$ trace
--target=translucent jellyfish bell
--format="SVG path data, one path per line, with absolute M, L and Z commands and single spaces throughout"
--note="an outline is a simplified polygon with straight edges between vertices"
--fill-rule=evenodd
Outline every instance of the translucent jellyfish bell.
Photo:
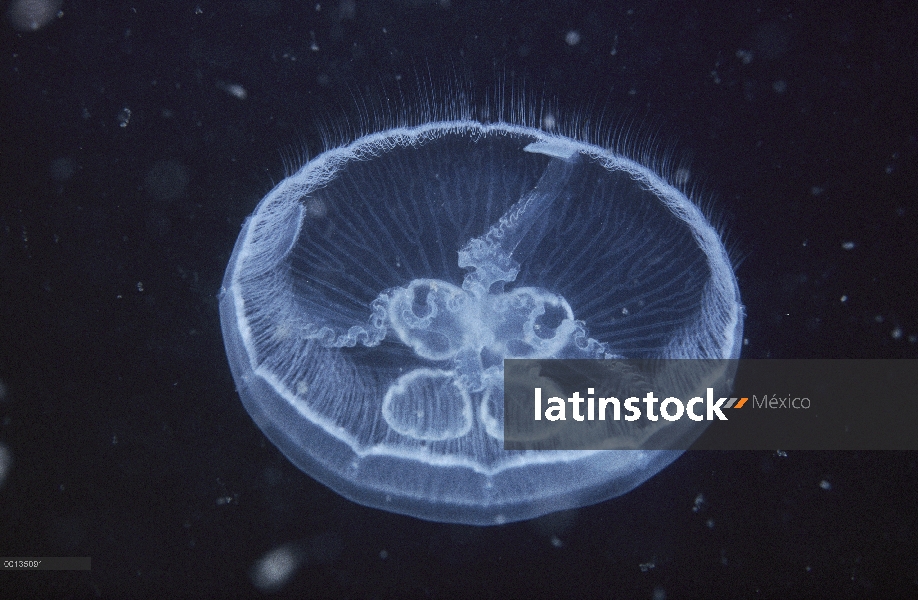
M 337 492 L 358 503 L 429 520 L 483 525 L 515 521 L 594 503 L 631 490 L 675 460 L 681 452 L 653 450 L 553 451 L 504 451 L 500 399 L 504 358 L 738 358 L 744 320 L 736 280 L 719 236 L 688 197 L 646 167 L 602 148 L 532 128 L 461 120 L 386 130 L 321 154 L 270 192 L 244 225 L 228 265 L 221 292 L 220 313 L 227 352 L 240 397 L 256 423 L 296 466 Z

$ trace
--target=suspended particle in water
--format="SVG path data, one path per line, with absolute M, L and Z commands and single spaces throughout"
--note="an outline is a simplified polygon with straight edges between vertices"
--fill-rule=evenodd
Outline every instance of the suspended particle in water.
M 62 0 L 14 0 L 10 5 L 8 11 L 8 18 L 13 27 L 20 31 L 36 31 L 49 24 L 55 17 L 59 16 Z

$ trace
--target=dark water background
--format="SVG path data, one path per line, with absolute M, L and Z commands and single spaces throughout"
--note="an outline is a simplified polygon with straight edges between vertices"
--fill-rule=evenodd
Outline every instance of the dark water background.
M 297 2 L 63 2 L 61 15 L 37 31 L 18 31 L 8 18 L 0 29 L 0 443 L 13 460 L 0 490 L 0 556 L 92 556 L 91 572 L 0 573 L 0 597 L 240 597 L 261 595 L 251 570 L 270 550 L 288 549 L 301 565 L 273 597 L 918 598 L 918 453 L 692 452 L 622 499 L 536 521 L 486 529 L 429 523 L 353 505 L 299 472 L 260 434 L 235 395 L 219 332 L 216 293 L 241 223 L 291 162 L 323 150 L 322 129 L 358 127 L 360 106 L 400 105 L 395 91 L 434 87 L 443 98 L 452 80 L 494 90 L 496 81 L 559 100 L 558 121 L 620 124 L 658 140 L 650 148 L 684 162 L 741 260 L 737 275 L 747 309 L 746 358 L 916 358 L 918 354 L 918 42 L 918 9 L 913 2 L 775 4 L 762 2 Z

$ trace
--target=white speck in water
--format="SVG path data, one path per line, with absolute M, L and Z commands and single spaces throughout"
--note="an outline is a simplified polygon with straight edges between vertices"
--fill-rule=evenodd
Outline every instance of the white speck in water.
M 129 124 L 131 117 L 131 111 L 128 107 L 124 107 L 118 114 L 117 119 L 118 123 L 121 128 L 125 128 Z
M 251 571 L 251 579 L 256 588 L 264 592 L 274 592 L 280 590 L 291 578 L 302 562 L 298 552 L 289 545 L 283 545 L 269 551 L 255 562 Z
M 701 508 L 705 501 L 703 494 L 698 493 L 694 501 L 693 509 L 692 507 L 693 512 L 698 512 Z
M 245 100 L 248 96 L 248 92 L 242 85 L 235 83 L 228 83 L 222 82 L 217 84 L 221 89 L 230 95 L 240 100 Z
M 571 30 L 566 33 L 565 38 L 566 43 L 571 46 L 574 46 L 580 43 L 581 39 L 581 35 L 577 30 Z
M 26 32 L 38 30 L 51 22 L 54 18 L 63 16 L 60 10 L 62 0 L 15 0 L 9 4 L 7 16 L 12 26 L 17 30 Z

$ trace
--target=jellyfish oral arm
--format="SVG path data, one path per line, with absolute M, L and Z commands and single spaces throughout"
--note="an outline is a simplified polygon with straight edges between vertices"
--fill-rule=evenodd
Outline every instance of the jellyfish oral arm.
M 476 296 L 484 296 L 491 290 L 491 286 L 500 282 L 513 282 L 518 274 L 520 264 L 540 242 L 546 231 L 545 214 L 569 182 L 577 161 L 577 154 L 563 158 L 552 158 L 533 190 L 526 194 L 515 204 L 483 236 L 471 240 L 459 253 L 459 267 L 472 269 L 463 280 L 463 288 Z

